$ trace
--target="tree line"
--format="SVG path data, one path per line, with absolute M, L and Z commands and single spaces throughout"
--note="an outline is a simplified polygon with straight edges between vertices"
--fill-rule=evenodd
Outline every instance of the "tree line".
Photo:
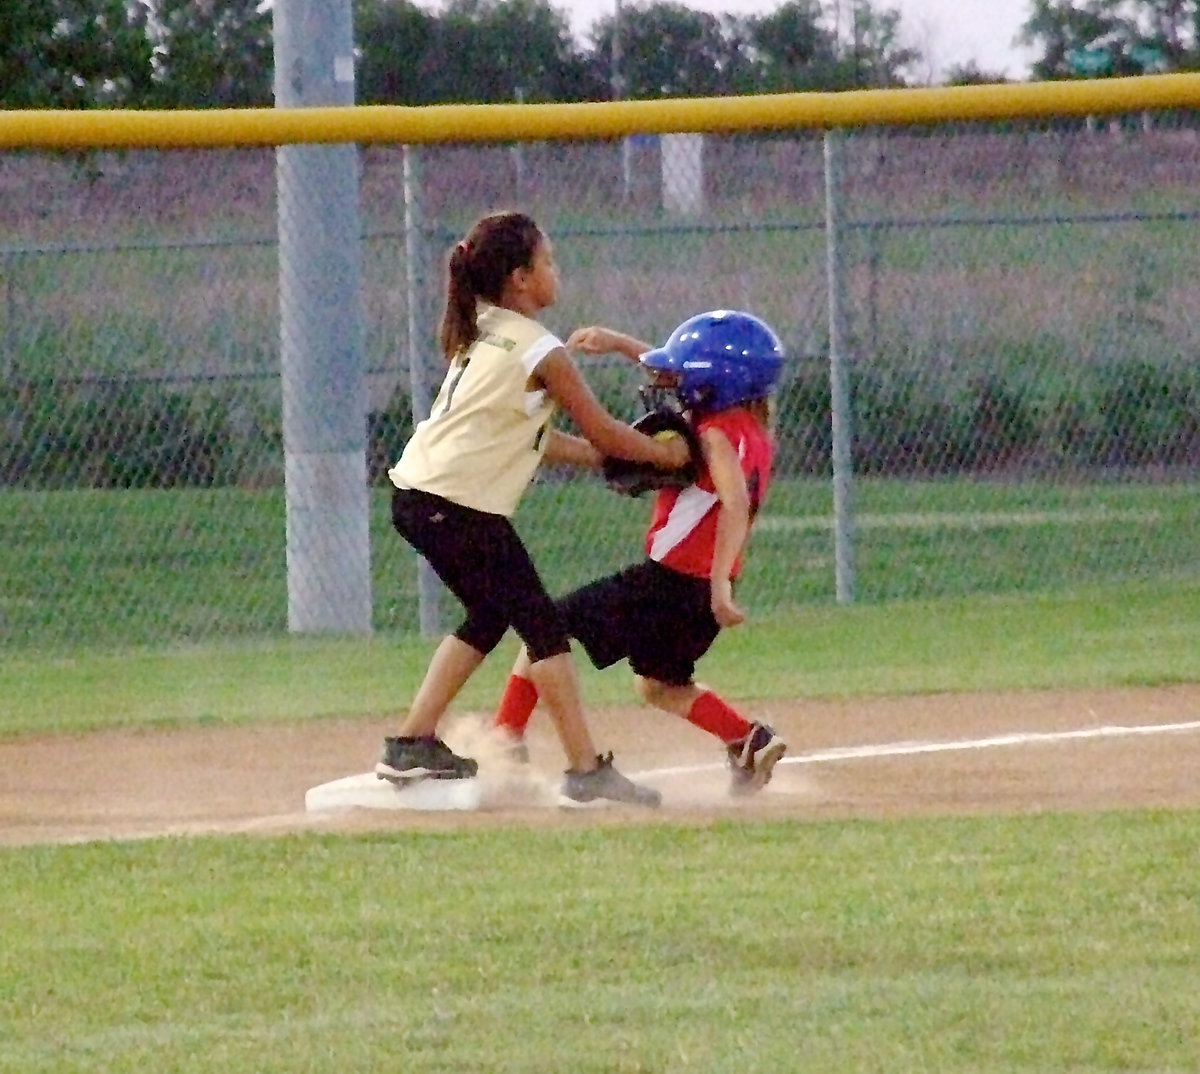
M 710 14 L 672 0 L 638 0 L 595 20 L 582 41 L 573 34 L 566 14 L 547 0 L 451 0 L 435 12 L 407 0 L 354 0 L 358 102 L 368 104 L 486 103 L 643 99 L 912 85 L 924 59 L 919 49 L 907 44 L 899 12 L 873 0 L 788 0 L 762 15 Z M 273 103 L 272 15 L 264 0 L 6 0 L 0 27 L 0 108 L 177 108 L 269 106 Z M 1031 0 L 1020 38 L 1038 54 L 1031 71 L 1034 78 L 1098 77 L 1200 68 L 1200 0 Z M 949 83 L 1002 81 L 1002 76 L 966 63 L 947 73 Z

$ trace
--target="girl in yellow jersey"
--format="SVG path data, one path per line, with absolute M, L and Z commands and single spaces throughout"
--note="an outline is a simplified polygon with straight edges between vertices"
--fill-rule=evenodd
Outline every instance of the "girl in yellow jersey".
M 528 215 L 509 212 L 484 216 L 450 252 L 448 290 L 440 344 L 450 367 L 427 419 L 421 421 L 389 475 L 394 486 L 392 513 L 394 527 L 429 564 L 466 610 L 462 624 L 441 642 L 396 737 L 386 737 L 376 774 L 399 783 L 412 778 L 472 778 L 477 762 L 454 754 L 436 734 L 439 720 L 464 683 L 512 626 L 530 654 L 530 676 L 554 721 L 570 764 L 561 790 L 576 802 L 604 798 L 646 805 L 659 805 L 659 793 L 630 781 L 614 768 L 611 755 L 598 756 L 585 721 L 566 622 L 543 584 L 510 519 L 542 460 L 596 468 L 604 455 L 646 461 L 670 470 L 687 462 L 687 447 L 679 440 L 660 442 L 637 432 L 610 414 L 594 396 L 560 340 L 538 323 L 536 317 L 557 300 L 559 281 L 551 242 Z M 570 436 L 548 425 L 557 404 L 570 415 L 584 437 Z

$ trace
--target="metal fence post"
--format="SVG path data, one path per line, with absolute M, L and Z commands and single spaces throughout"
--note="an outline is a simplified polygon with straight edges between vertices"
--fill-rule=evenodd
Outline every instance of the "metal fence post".
M 439 334 L 433 305 L 434 259 L 431 252 L 424 204 L 420 149 L 411 145 L 404 148 L 404 190 L 408 325 L 408 359 L 411 407 L 414 426 L 429 415 L 434 397 L 432 377 L 427 356 Z M 418 557 L 418 594 L 420 630 L 423 636 L 432 637 L 441 633 L 440 616 L 441 583 L 425 558 Z
M 835 586 L 837 604 L 848 604 L 854 601 L 853 527 L 852 508 L 852 427 L 847 363 L 848 332 L 846 322 L 846 291 L 842 240 L 842 188 L 844 132 L 833 128 L 824 135 L 825 206 L 828 302 L 834 522 Z
M 293 633 L 368 633 L 372 627 L 366 441 L 367 398 L 363 341 L 362 270 L 358 148 L 353 145 L 282 145 L 276 152 L 278 209 L 280 335 L 287 534 L 288 628 Z M 278 0 L 274 6 L 275 95 L 277 108 L 347 105 L 355 103 L 351 0 Z
M 9 383 L 15 380 L 17 364 L 17 311 L 14 279 L 16 259 L 12 253 L 4 253 L 2 267 L 5 295 L 4 303 L 5 311 L 4 352 L 3 361 L 0 365 L 0 383 Z

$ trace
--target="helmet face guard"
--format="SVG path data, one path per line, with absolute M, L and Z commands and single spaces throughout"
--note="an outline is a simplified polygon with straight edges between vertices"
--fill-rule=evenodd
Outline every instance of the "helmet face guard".
M 672 372 L 645 363 L 647 358 L 660 352 L 656 350 L 649 352 L 640 359 L 644 369 L 649 376 L 648 382 L 639 388 L 639 395 L 648 411 L 664 409 L 677 410 L 687 409 L 679 394 L 679 376 Z
M 654 382 L 642 391 L 648 402 L 651 394 L 673 393 L 684 409 L 702 412 L 717 411 L 769 396 L 777 386 L 784 360 L 783 346 L 773 330 L 757 317 L 741 311 L 715 310 L 689 318 L 674 330 L 665 345 L 641 356 L 641 366 L 654 373 Z

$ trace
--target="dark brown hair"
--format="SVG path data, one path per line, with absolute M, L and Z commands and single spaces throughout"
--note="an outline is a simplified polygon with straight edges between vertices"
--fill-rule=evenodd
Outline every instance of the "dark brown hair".
M 543 235 L 535 222 L 529 215 L 515 212 L 501 212 L 483 216 L 466 236 L 451 249 L 448 258 L 448 279 L 446 305 L 441 328 L 440 342 L 446 359 L 451 360 L 477 339 L 477 300 L 497 302 L 511 273 L 518 268 L 529 268 Z

